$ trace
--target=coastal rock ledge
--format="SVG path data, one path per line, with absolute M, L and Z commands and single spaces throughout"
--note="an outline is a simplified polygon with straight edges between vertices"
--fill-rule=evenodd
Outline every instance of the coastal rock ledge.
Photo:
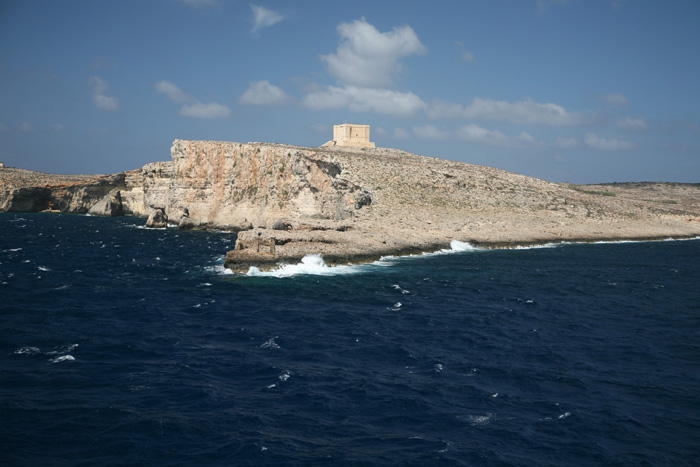
M 235 248 L 226 255 L 225 266 L 236 272 L 246 272 L 252 265 L 265 270 L 284 262 L 293 264 L 309 254 L 321 254 L 327 264 L 373 261 L 387 255 L 401 255 L 448 248 L 452 239 L 491 247 L 573 240 L 582 241 L 692 237 L 700 236 L 700 184 L 656 183 L 625 183 L 584 186 L 554 183 L 493 168 L 411 154 L 396 149 L 331 147 L 307 148 L 278 144 L 175 140 L 171 149 L 171 161 L 147 164 L 144 168 L 109 176 L 59 176 L 8 168 L 0 168 L 0 211 L 50 211 L 151 217 L 153 226 L 174 225 L 183 228 L 214 228 L 238 232 Z

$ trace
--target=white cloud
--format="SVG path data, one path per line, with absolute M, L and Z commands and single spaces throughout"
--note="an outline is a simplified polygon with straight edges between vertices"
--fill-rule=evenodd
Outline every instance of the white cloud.
M 522 101 L 511 102 L 480 98 L 474 98 L 468 106 L 437 100 L 431 103 L 427 112 L 429 118 L 457 118 L 480 119 L 499 121 L 506 121 L 518 124 L 541 124 L 553 126 L 564 126 L 582 123 L 583 119 L 580 115 L 569 112 L 562 106 L 551 103 L 538 103 L 528 98 Z
M 318 124 L 313 124 L 308 126 L 308 128 L 312 131 L 316 133 L 332 134 L 332 128 L 330 125 L 317 123 Z
M 179 115 L 197 118 L 224 118 L 230 116 L 230 109 L 223 105 L 216 103 L 210 103 L 206 104 L 197 102 L 193 104 L 183 106 L 179 111 Z
M 411 135 L 408 131 L 402 128 L 396 127 L 398 128 L 395 128 L 393 133 L 393 137 L 397 139 L 410 139 Z
M 187 104 L 180 108 L 179 115 L 197 118 L 225 118 L 229 116 L 231 112 L 229 108 L 223 105 L 216 103 L 202 103 L 190 96 L 173 83 L 166 80 L 153 84 L 156 91 L 167 96 L 171 100 L 175 102 Z
M 65 130 L 65 126 L 63 124 L 59 123 L 53 123 L 51 127 L 53 130 L 59 132 L 59 131 L 63 131 Z
M 584 141 L 590 148 L 601 150 L 627 150 L 635 148 L 637 146 L 632 142 L 622 141 L 615 139 L 608 139 L 602 138 L 591 132 L 590 132 L 585 135 Z
M 473 53 L 465 48 L 465 46 L 460 42 L 456 42 L 455 45 L 459 47 L 460 51 L 458 56 L 458 60 L 467 63 L 473 63 L 473 64 L 477 63 L 476 59 Z
M 154 84 L 154 86 L 157 92 L 164 94 L 173 101 L 183 103 L 196 101 L 185 93 L 177 86 L 171 82 L 164 80 L 159 82 Z
M 393 82 L 394 77 L 402 70 L 402 66 L 397 60 L 410 55 L 427 53 L 427 49 L 419 40 L 412 28 L 407 25 L 393 28 L 390 32 L 381 33 L 363 18 L 349 23 L 342 23 L 337 27 L 341 40 L 336 53 L 320 57 L 326 64 L 329 73 L 338 79 L 342 84 L 364 87 L 377 87 L 390 86 Z
M 514 148 L 531 148 L 548 146 L 540 141 L 539 141 L 528 132 L 522 131 L 515 137 L 509 136 L 497 130 L 490 130 L 474 124 L 469 124 L 458 128 L 455 132 L 458 138 L 468 141 L 478 143 L 494 146 Z
M 413 126 L 413 133 L 417 136 L 421 138 L 433 139 L 440 140 L 444 140 L 450 137 L 450 131 L 440 129 L 432 125 L 427 125 L 423 126 Z
M 639 118 L 635 118 L 628 116 L 620 119 L 616 122 L 617 127 L 624 129 L 633 130 L 639 130 L 639 131 L 647 129 L 647 124 L 645 120 Z
M 282 105 L 290 103 L 292 99 L 280 88 L 265 80 L 250 82 L 249 88 L 243 93 L 239 99 L 239 103 L 250 105 Z
M 575 138 L 561 137 L 560 137 L 555 141 L 554 146 L 558 148 L 568 148 L 577 147 L 581 144 L 579 140 Z
M 524 143 L 531 144 L 537 144 L 536 140 L 532 135 L 527 132 L 523 131 L 521 131 L 517 138 L 520 141 Z
M 425 108 L 425 103 L 417 96 L 410 92 L 402 92 L 384 89 L 376 89 L 353 86 L 340 87 L 328 86 L 327 88 L 309 93 L 303 100 L 303 105 L 313 110 L 319 110 L 336 109 L 346 107 L 354 111 L 364 112 L 369 111 L 387 115 L 400 116 L 414 115 L 417 111 Z
M 208 6 L 218 6 L 218 1 L 216 0 L 180 0 L 184 3 L 188 5 L 196 8 Z
M 612 93 L 608 94 L 598 95 L 598 99 L 607 104 L 619 106 L 625 106 L 629 104 L 629 102 L 623 94 L 619 93 Z
M 260 30 L 274 25 L 285 19 L 282 15 L 274 11 L 258 5 L 250 5 L 254 15 L 254 24 L 251 32 L 256 33 Z
M 19 125 L 18 129 L 23 132 L 33 132 L 36 128 L 34 124 L 28 122 L 24 122 Z
M 376 127 L 376 129 L 374 128 L 371 130 L 375 133 L 374 134 L 381 136 L 387 136 L 388 134 L 388 132 L 382 127 Z
M 458 137 L 467 141 L 481 143 L 496 146 L 510 146 L 511 144 L 510 138 L 498 130 L 489 130 L 474 124 L 470 124 L 462 127 L 457 130 L 456 133 Z
M 106 94 L 108 87 L 107 83 L 101 78 L 96 76 L 92 76 L 89 81 L 89 83 L 92 87 L 92 99 L 94 104 L 99 108 L 110 111 L 117 110 L 119 107 L 118 101 L 115 97 L 107 96 Z

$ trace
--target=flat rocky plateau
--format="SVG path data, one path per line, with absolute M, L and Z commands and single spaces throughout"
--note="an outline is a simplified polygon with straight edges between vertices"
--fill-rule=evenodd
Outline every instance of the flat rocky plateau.
M 591 185 L 558 184 L 493 168 L 416 155 L 394 149 L 306 148 L 278 144 L 175 140 L 171 151 L 172 161 L 153 163 L 135 171 L 105 177 L 36 175 L 15 169 L 0 169 L 0 210 L 16 211 L 17 187 L 37 187 L 26 179 L 41 180 L 41 186 L 51 191 L 48 202 L 36 206 L 55 207 L 64 212 L 89 212 L 106 215 L 165 215 L 165 221 L 186 228 L 221 228 L 239 232 L 235 249 L 227 253 L 226 266 L 237 272 L 246 272 L 250 267 L 271 268 L 282 262 L 297 262 L 307 254 L 322 254 L 327 264 L 371 261 L 387 255 L 400 255 L 448 248 L 452 240 L 493 247 L 566 241 L 679 238 L 700 236 L 700 184 L 644 182 Z M 82 204 L 76 201 L 76 190 L 70 190 L 71 202 L 60 199 L 67 191 L 50 189 L 68 182 L 81 187 Z M 84 187 L 101 186 L 88 197 Z

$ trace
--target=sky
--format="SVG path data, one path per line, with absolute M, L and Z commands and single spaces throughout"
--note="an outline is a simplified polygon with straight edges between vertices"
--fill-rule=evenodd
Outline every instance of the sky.
M 173 139 L 274 142 L 314 148 L 331 139 L 334 123 L 371 124 L 371 139 L 379 147 L 395 148 L 423 155 L 490 166 L 555 182 L 590 183 L 637 181 L 700 182 L 700 2 L 696 0 L 565 0 L 355 1 L 123 0 L 0 0 L 0 161 L 10 166 L 55 173 L 114 173 L 169 159 Z

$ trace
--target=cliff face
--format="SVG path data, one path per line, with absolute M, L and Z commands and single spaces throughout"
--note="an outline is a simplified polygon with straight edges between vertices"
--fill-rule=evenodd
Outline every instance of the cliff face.
M 361 187 L 342 178 L 340 165 L 331 158 L 315 152 L 288 146 L 252 143 L 247 144 L 222 142 L 176 140 L 171 148 L 172 162 L 150 164 L 141 169 L 141 183 L 146 209 L 164 209 L 170 223 L 180 223 L 184 215 L 195 226 L 202 226 L 241 230 L 257 227 L 271 227 L 277 220 L 302 217 L 337 220 L 350 218 L 354 211 L 371 202 L 370 194 Z
M 219 228 L 237 231 L 260 227 L 270 227 L 274 224 L 299 218 L 326 220 L 340 220 L 350 218 L 355 211 L 372 202 L 367 190 L 343 177 L 341 167 L 334 157 L 307 149 L 273 144 L 175 140 L 171 149 L 172 161 L 150 163 L 140 169 L 110 176 L 65 183 L 58 175 L 54 181 L 29 175 L 29 171 L 23 171 L 24 180 L 11 182 L 0 193 L 0 211 L 54 211 L 112 216 L 117 215 L 149 216 L 159 212 L 171 224 L 198 228 Z M 27 186 L 38 182 L 45 186 Z
M 101 215 L 123 215 L 120 197 L 120 191 L 125 189 L 124 174 L 119 174 L 108 176 L 54 176 L 18 169 L 10 169 L 4 168 L 2 175 L 4 175 L 0 189 L 0 211 L 21 212 L 55 211 L 69 213 L 89 213 Z

